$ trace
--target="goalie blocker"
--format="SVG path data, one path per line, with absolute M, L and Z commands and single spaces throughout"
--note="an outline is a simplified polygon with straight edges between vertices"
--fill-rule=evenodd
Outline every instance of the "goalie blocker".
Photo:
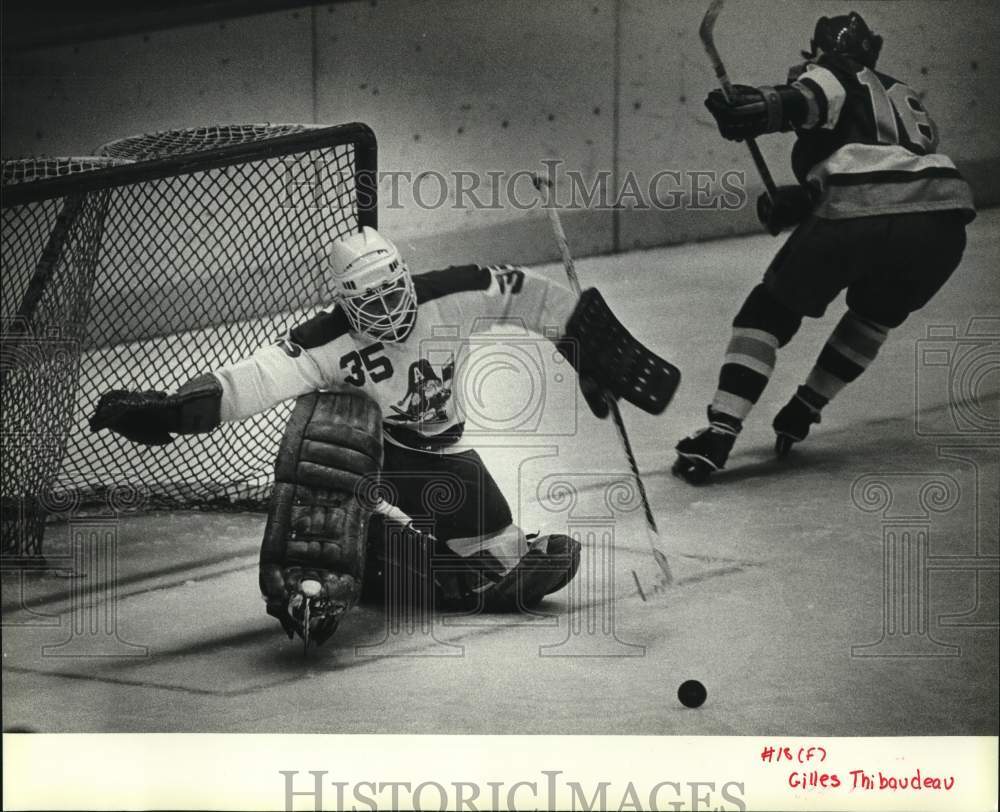
M 639 408 L 652 414 L 661 414 L 672 399 L 680 382 L 681 374 L 678 368 L 658 356 L 633 337 L 616 317 L 596 287 L 583 291 L 566 327 L 564 337 L 558 343 L 558 348 L 578 372 L 582 392 L 595 415 L 601 418 L 607 417 L 609 409 L 601 391 L 617 399 L 624 399 Z

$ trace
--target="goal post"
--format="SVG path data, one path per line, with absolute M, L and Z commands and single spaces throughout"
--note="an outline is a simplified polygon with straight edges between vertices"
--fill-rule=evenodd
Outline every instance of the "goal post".
M 171 446 L 154 449 L 136 446 L 109 432 L 91 434 L 86 423 L 101 393 L 113 388 L 174 390 L 195 375 L 242 358 L 330 304 L 322 264 L 330 243 L 367 225 L 377 227 L 377 144 L 373 132 L 362 123 L 334 126 L 256 124 L 185 129 L 121 139 L 100 148 L 105 165 L 88 171 L 3 184 L 4 275 L 9 245 L 34 260 L 35 286 L 22 279 L 18 304 L 37 296 L 40 305 L 65 282 L 64 262 L 47 267 L 41 258 L 61 242 L 58 223 L 17 230 L 12 224 L 31 220 L 36 210 L 62 212 L 62 227 L 81 219 L 90 199 L 104 200 L 102 228 L 95 234 L 87 300 L 77 341 L 76 374 L 53 373 L 28 385 L 4 376 L 4 412 L 19 408 L 7 396 L 13 385 L 24 403 L 55 400 L 57 390 L 68 402 L 58 435 L 65 451 L 45 487 L 15 474 L 32 455 L 31 440 L 9 445 L 5 426 L 3 503 L 37 504 L 39 488 L 59 494 L 61 504 L 101 501 L 112 487 L 127 484 L 147 507 L 263 507 L 269 494 L 274 456 L 291 404 L 285 404 L 238 424 L 228 424 L 207 435 L 181 436 Z M 5 329 L 5 357 L 17 333 Z
M 103 157 L 31 158 L 4 161 L 2 174 L 4 197 L 0 243 L 3 270 L 0 279 L 0 412 L 3 452 L 0 480 L 3 564 L 40 562 L 45 520 L 52 501 L 53 486 L 65 453 L 80 371 L 80 359 L 109 199 L 106 189 L 38 200 L 18 206 L 6 206 L 8 194 L 44 179 L 69 177 L 118 165 L 123 161 Z

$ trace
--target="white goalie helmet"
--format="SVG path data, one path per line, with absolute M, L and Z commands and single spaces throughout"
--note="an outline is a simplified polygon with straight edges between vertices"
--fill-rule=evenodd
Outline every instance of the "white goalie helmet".
M 413 282 L 406 264 L 395 245 L 372 228 L 365 226 L 360 233 L 351 235 L 334 243 L 329 254 L 329 277 L 334 297 L 342 308 L 354 332 L 363 334 L 377 341 L 394 342 L 405 340 L 416 321 L 417 305 Z

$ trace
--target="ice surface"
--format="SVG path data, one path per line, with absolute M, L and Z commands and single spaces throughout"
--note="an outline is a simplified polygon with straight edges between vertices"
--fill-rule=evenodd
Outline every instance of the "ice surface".
M 873 367 L 830 406 L 813 435 L 783 462 L 772 459 L 770 419 L 804 377 L 844 307 L 841 300 L 780 352 L 777 371 L 740 439 L 728 468 L 710 487 L 693 488 L 669 476 L 673 443 L 702 424 L 734 313 L 780 243 L 760 236 L 580 260 L 577 267 L 583 285 L 598 285 L 622 321 L 643 341 L 682 368 L 684 379 L 674 404 L 659 418 L 623 409 L 677 583 L 645 603 L 636 595 L 631 570 L 648 579 L 656 572 L 613 428 L 567 406 L 575 397 L 559 365 L 547 360 L 539 433 L 479 437 L 483 455 L 526 531 L 576 532 L 587 542 L 581 574 L 572 588 L 550 597 L 536 617 L 437 617 L 431 629 L 388 636 L 383 612 L 366 606 L 349 615 L 331 642 L 306 658 L 265 613 L 257 588 L 256 557 L 264 517 L 190 513 L 132 517 L 117 524 L 118 570 L 84 579 L 24 576 L 24 593 L 35 614 L 17 608 L 19 580 L 4 575 L 3 722 L 48 731 L 199 731 L 872 735 L 995 734 L 997 723 L 998 390 L 997 336 L 966 336 L 1000 318 L 1000 211 L 987 211 L 973 224 L 964 263 L 934 302 L 892 335 Z M 74 632 L 71 589 L 102 582 L 116 576 L 116 636 L 104 634 L 108 620 Z M 524 371 L 506 369 L 486 381 L 488 399 L 499 420 L 525 407 Z M 887 541 L 906 537 L 916 580 L 883 589 Z M 706 684 L 709 701 L 696 711 L 676 701 L 677 685 L 692 677 Z M 66 529 L 56 526 L 46 543 L 52 555 L 67 554 Z M 927 348 L 946 355 L 944 366 L 929 365 Z M 560 265 L 542 269 L 559 278 Z

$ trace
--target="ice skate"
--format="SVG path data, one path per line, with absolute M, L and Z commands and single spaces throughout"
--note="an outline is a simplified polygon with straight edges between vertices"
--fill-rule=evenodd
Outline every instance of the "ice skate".
M 779 458 L 785 458 L 794 444 L 805 439 L 808 435 L 811 425 L 820 423 L 820 413 L 807 404 L 798 393 L 776 414 L 772 424 L 776 433 L 775 452 Z
M 723 469 L 743 423 L 738 419 L 716 411 L 709 407 L 708 411 L 709 425 L 680 441 L 676 446 L 678 457 L 672 468 L 673 474 L 692 484 L 704 484 L 714 472 Z

